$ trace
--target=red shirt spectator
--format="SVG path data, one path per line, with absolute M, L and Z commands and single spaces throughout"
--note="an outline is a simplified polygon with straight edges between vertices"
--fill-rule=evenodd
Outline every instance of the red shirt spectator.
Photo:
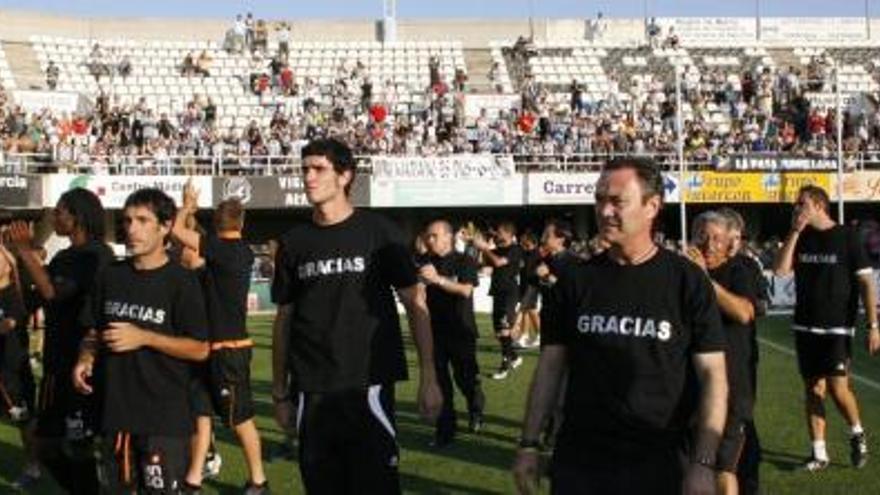
M 818 112 L 814 111 L 809 118 L 808 125 L 810 134 L 814 136 L 821 136 L 825 134 L 826 118 Z
M 285 91 L 291 89 L 294 77 L 292 69 L 288 66 L 286 66 L 281 70 L 280 77 L 282 87 Z
M 258 93 L 261 94 L 265 93 L 268 90 L 270 82 L 268 75 L 262 74 L 258 79 L 256 84 Z
M 72 129 L 75 134 L 79 135 L 83 135 L 87 134 L 89 129 L 89 125 L 85 118 L 78 116 L 73 120 L 72 125 Z
M 387 116 L 387 109 L 383 105 L 379 104 L 375 104 L 370 107 L 369 112 L 371 117 L 374 122 L 379 123 L 383 123 Z
M 531 134 L 534 130 L 536 119 L 534 115 L 530 112 L 522 112 L 522 114 L 517 121 L 517 126 L 519 130 L 527 134 Z

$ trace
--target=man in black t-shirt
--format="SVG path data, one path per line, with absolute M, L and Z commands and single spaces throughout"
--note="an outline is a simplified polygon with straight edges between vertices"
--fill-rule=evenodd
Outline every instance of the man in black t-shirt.
M 517 304 L 519 300 L 519 290 L 518 277 L 522 259 L 522 250 L 516 242 L 516 228 L 513 223 L 505 221 L 499 224 L 495 232 L 495 248 L 482 238 L 475 238 L 472 245 L 483 254 L 486 264 L 493 268 L 489 293 L 493 300 L 492 319 L 494 331 L 501 346 L 502 361 L 497 372 L 491 376 L 495 379 L 505 379 L 511 371 L 521 365 L 522 360 L 513 348 L 511 335 L 516 316 Z
M 453 441 L 456 431 L 456 416 L 453 400 L 454 392 L 449 370 L 451 365 L 455 382 L 466 399 L 469 415 L 469 428 L 474 434 L 481 429 L 485 398 L 480 385 L 479 370 L 476 358 L 476 341 L 478 334 L 473 305 L 473 289 L 478 285 L 477 268 L 470 258 L 453 250 L 453 228 L 447 220 L 438 220 L 429 224 L 424 234 L 424 241 L 429 254 L 419 269 L 419 277 L 426 286 L 427 303 L 430 314 L 434 346 L 434 360 L 437 371 L 437 377 L 443 397 L 443 407 L 436 423 L 434 446 L 441 447 Z
M 425 300 L 407 244 L 394 226 L 378 214 L 353 208 L 349 195 L 356 174 L 356 162 L 349 147 L 334 139 L 312 141 L 301 151 L 303 180 L 308 201 L 313 207 L 311 220 L 296 226 L 281 238 L 271 296 L 279 307 L 273 332 L 273 398 L 279 423 L 287 426 L 291 413 L 289 377 L 293 375 L 299 393 L 298 428 L 300 439 L 300 470 L 307 493 L 358 494 L 400 494 L 398 467 L 399 457 L 394 421 L 394 385 L 408 376 L 401 333 L 393 292 L 394 288 L 407 313 L 420 361 L 418 404 L 423 414 L 434 420 L 442 403 L 433 358 L 431 324 Z
M 752 397 L 752 407 L 754 410 L 757 393 L 757 374 L 759 358 L 759 349 L 757 337 L 757 319 L 766 315 L 769 304 L 769 284 L 759 261 L 745 249 L 743 243 L 746 227 L 744 219 L 736 210 L 724 207 L 717 211 L 727 218 L 731 261 L 742 265 L 751 275 L 756 293 L 754 304 L 755 317 L 750 324 L 750 334 L 752 338 L 749 368 Z M 753 416 L 745 421 L 745 442 L 737 470 L 737 482 L 739 486 L 739 493 L 743 495 L 755 495 L 759 493 L 760 482 L 759 471 L 762 460 L 762 448 Z
M 43 374 L 38 392 L 37 431 L 37 449 L 40 460 L 63 489 L 73 493 L 97 493 L 99 488 L 91 445 L 96 427 L 94 400 L 74 391 L 70 378 L 77 356 L 80 343 L 87 329 L 80 324 L 78 316 L 86 296 L 93 289 L 95 278 L 113 260 L 113 253 L 104 242 L 104 210 L 98 197 L 89 190 L 78 188 L 66 192 L 60 197 L 54 210 L 53 224 L 56 235 L 68 237 L 71 245 L 55 254 L 48 266 L 44 266 L 40 247 L 35 244 L 32 229 L 23 222 L 14 222 L 9 228 L 11 239 L 24 269 L 32 281 L 45 312 L 45 333 L 43 349 Z
M 186 226 L 186 219 L 198 209 L 197 192 L 190 181 L 184 188 L 182 208 L 178 212 L 172 235 L 184 247 L 199 253 L 205 261 L 202 282 L 207 306 L 211 352 L 208 362 L 207 384 L 214 407 L 225 424 L 234 430 L 242 447 L 250 476 L 246 486 L 246 493 L 253 495 L 268 493 L 268 486 L 262 463 L 261 442 L 255 423 L 250 375 L 253 342 L 247 332 L 247 299 L 254 256 L 250 248 L 242 239 L 244 224 L 244 208 L 237 199 L 226 199 L 217 206 L 214 216 L 215 234 L 203 236 Z M 201 487 L 204 464 L 209 450 L 211 434 L 211 414 L 207 411 L 198 411 L 198 426 L 194 445 L 198 445 L 198 450 L 194 452 L 186 482 L 191 488 Z
M 538 470 L 538 440 L 545 418 L 558 396 L 558 386 L 567 370 L 568 379 L 563 422 L 553 451 L 552 492 L 556 494 L 713 493 L 716 485 L 715 456 L 725 422 L 728 394 L 724 354 L 725 342 L 715 298 L 707 276 L 690 261 L 653 243 L 652 227 L 662 208 L 663 186 L 661 172 L 651 161 L 626 158 L 607 163 L 596 186 L 596 214 L 601 236 L 610 244 L 610 248 L 567 273 L 561 273 L 553 289 L 556 293 L 555 314 L 543 328 L 543 345 L 530 395 L 514 472 L 520 493 L 534 493 Z
M 536 269 L 542 257 L 536 236 L 531 231 L 525 231 L 519 244 L 522 250 L 522 259 L 519 276 L 519 293 L 520 297 L 516 320 L 513 333 L 514 345 L 521 348 L 538 347 L 540 343 L 540 320 L 538 308 L 538 301 L 540 293 L 536 273 Z
M 695 218 L 692 226 L 694 245 L 687 248 L 686 253 L 694 263 L 706 270 L 711 280 L 722 318 L 727 345 L 725 354 L 729 389 L 727 422 L 717 455 L 719 490 L 722 494 L 740 494 L 736 475 L 746 440 L 745 432 L 746 423 L 752 419 L 754 393 L 752 389 L 751 368 L 753 349 L 752 325 L 754 321 L 756 293 L 754 274 L 743 264 L 731 257 L 728 217 L 716 211 L 705 211 Z
M 792 328 L 794 332 L 799 369 L 805 385 L 805 398 L 812 452 L 804 467 L 809 471 L 818 471 L 827 468 L 829 461 L 825 441 L 826 422 L 823 404 L 827 390 L 851 429 L 850 448 L 851 463 L 859 469 L 867 462 L 867 441 L 861 422 L 856 397 L 850 386 L 851 347 L 858 315 L 858 298 L 861 293 L 868 325 L 866 347 L 872 356 L 880 347 L 880 329 L 877 316 L 875 283 L 871 266 L 854 230 L 835 223 L 828 214 L 829 197 L 824 190 L 816 186 L 804 186 L 799 192 L 795 206 L 792 228 L 776 260 L 775 269 L 777 276 L 795 274 L 796 301 Z
M 78 360 L 72 375 L 74 385 L 80 393 L 97 395 L 101 403 L 101 419 L 105 450 L 102 454 L 101 479 L 109 493 L 132 491 L 140 493 L 177 493 L 182 490 L 187 466 L 192 421 L 189 403 L 190 367 L 192 362 L 205 360 L 208 356 L 207 321 L 202 293 L 195 275 L 170 259 L 164 246 L 173 224 L 175 211 L 173 200 L 159 189 L 142 189 L 131 194 L 124 204 L 123 223 L 129 257 L 109 266 L 99 278 L 83 307 L 80 322 L 89 330 L 82 344 Z

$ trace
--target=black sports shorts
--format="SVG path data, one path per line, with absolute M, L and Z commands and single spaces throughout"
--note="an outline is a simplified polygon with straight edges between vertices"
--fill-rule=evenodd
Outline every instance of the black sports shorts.
M 492 316 L 493 326 L 495 333 L 500 333 L 503 331 L 512 329 L 516 319 L 516 312 L 518 300 L 518 295 L 514 291 L 509 293 L 498 293 L 493 296 L 493 303 Z
M 225 424 L 232 428 L 254 417 L 254 412 L 250 373 L 250 368 L 252 357 L 252 347 L 240 347 L 238 348 L 223 348 L 212 350 L 208 362 L 210 371 L 209 388 L 214 407 Z
M 852 353 L 852 337 L 845 335 L 816 334 L 802 331 L 795 331 L 795 344 L 799 369 L 802 377 L 808 379 L 832 376 L 846 376 L 849 372 Z
M 178 493 L 182 489 L 189 463 L 189 437 L 140 435 L 118 432 L 103 437 L 102 452 L 98 468 L 99 480 L 106 493 L 122 493 L 135 492 L 145 494 L 167 494 Z
M 537 306 L 539 294 L 539 288 L 533 285 L 527 285 L 520 299 L 520 304 L 519 311 L 535 310 Z
M 308 494 L 369 495 L 395 495 L 401 493 L 398 468 L 399 456 L 394 415 L 394 385 L 386 385 L 373 385 L 368 388 L 327 392 L 305 392 L 300 394 L 297 417 L 300 444 L 299 459 L 303 483 Z
M 192 374 L 190 384 L 189 396 L 191 413 L 193 418 L 204 417 L 213 417 L 217 412 L 212 401 L 210 389 L 210 371 L 207 363 L 197 363 L 192 366 Z
M 561 462 L 554 458 L 550 471 L 551 495 L 623 495 L 646 494 L 682 494 L 685 464 L 682 456 L 675 454 L 650 457 L 632 462 L 621 462 L 586 465 Z

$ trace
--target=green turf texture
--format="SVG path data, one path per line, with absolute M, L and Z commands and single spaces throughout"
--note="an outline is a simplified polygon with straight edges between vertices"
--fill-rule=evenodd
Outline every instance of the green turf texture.
M 786 353 L 762 343 L 756 421 L 764 450 L 764 462 L 761 467 L 762 494 L 880 494 L 880 443 L 873 432 L 880 432 L 880 390 L 861 383 L 855 384 L 872 453 L 877 453 L 865 469 L 855 470 L 848 465 L 848 430 L 831 402 L 825 403 L 829 413 L 828 446 L 833 465 L 824 472 L 813 474 L 800 471 L 798 466 L 810 451 L 802 409 L 802 390 L 794 358 Z M 482 384 L 487 397 L 485 430 L 478 435 L 460 434 L 455 443 L 441 450 L 429 448 L 433 428 L 419 419 L 414 402 L 415 380 L 400 384 L 397 388 L 399 440 L 402 448 L 401 475 L 404 493 L 435 494 L 507 494 L 515 493 L 510 469 L 526 396 L 537 354 L 531 351 L 525 353 L 525 364 L 503 382 L 484 378 Z M 249 320 L 256 344 L 253 372 L 257 419 L 266 451 L 275 451 L 282 435 L 273 421 L 270 394 L 270 375 L 271 317 L 257 315 Z M 246 475 L 240 452 L 228 430 L 218 427 L 217 432 L 224 463 L 220 479 L 206 481 L 204 494 L 239 494 Z M 17 431 L 4 421 L 0 426 L 0 493 L 12 493 L 10 484 L 18 475 L 23 458 Z M 274 494 L 303 494 L 296 462 L 278 459 L 267 463 L 267 471 Z M 478 318 L 481 332 L 478 350 L 483 376 L 494 370 L 498 363 L 497 345 L 491 337 L 490 321 L 481 314 Z M 764 318 L 759 325 L 760 338 L 791 349 L 793 345 L 786 316 Z M 865 354 L 861 333 L 856 339 L 855 374 L 880 383 L 880 358 L 871 359 Z M 50 480 L 44 479 L 31 492 L 40 494 L 59 493 Z M 456 400 L 462 430 L 466 428 L 463 399 L 457 395 Z M 415 376 L 414 348 L 408 344 L 410 375 Z M 544 494 L 548 486 L 546 480 L 542 484 Z

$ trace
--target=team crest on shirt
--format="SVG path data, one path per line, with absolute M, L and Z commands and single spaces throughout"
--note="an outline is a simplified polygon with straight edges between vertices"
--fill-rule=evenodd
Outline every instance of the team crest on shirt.
M 592 334 L 601 336 L 612 335 L 627 337 L 653 339 L 663 342 L 668 341 L 672 335 L 672 324 L 666 320 L 656 320 L 649 318 L 637 317 L 626 315 L 585 315 L 580 316 L 577 321 L 577 330 L 582 334 Z

